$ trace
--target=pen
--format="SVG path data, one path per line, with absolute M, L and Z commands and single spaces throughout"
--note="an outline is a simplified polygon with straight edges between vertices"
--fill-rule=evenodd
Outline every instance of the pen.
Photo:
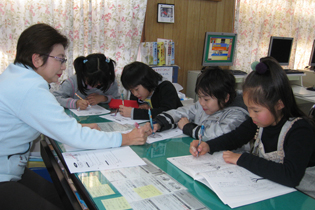
M 124 99 L 123 92 L 121 92 L 122 104 L 123 106 L 124 104 Z
M 148 111 L 150 122 L 151 128 L 153 132 L 153 124 L 151 111 L 149 108 Z M 154 134 L 154 132 L 151 133 Z
M 81 100 L 85 100 L 81 97 L 80 97 L 76 92 L 75 95 Z M 91 107 L 89 103 L 88 107 Z M 80 108 L 77 109 L 80 110 Z
M 197 157 L 199 157 L 199 153 L 198 148 L 201 143 L 202 137 L 204 134 L 204 125 L 201 125 L 201 130 L 199 136 L 199 142 L 197 148 L 198 154 L 197 152 Z

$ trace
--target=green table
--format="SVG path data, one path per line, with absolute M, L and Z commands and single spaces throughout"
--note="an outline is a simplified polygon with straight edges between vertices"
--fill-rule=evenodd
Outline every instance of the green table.
M 225 205 L 224 205 L 214 192 L 204 185 L 194 180 L 165 159 L 169 157 L 180 156 L 189 154 L 189 145 L 192 140 L 190 137 L 184 137 L 180 138 L 175 138 L 158 142 L 151 144 L 147 144 L 139 146 L 130 146 L 141 158 L 146 158 L 175 179 L 187 188 L 189 192 L 210 209 L 232 209 Z M 286 210 L 290 209 L 294 210 L 301 209 L 315 209 L 315 200 L 308 196 L 298 191 L 288 194 L 237 208 L 238 209 L 251 210 L 282 209 Z M 83 173 L 85 176 L 90 174 L 97 177 L 102 184 L 110 184 L 101 172 L 95 171 L 97 172 L 79 173 L 70 175 L 74 181 L 76 187 L 80 193 L 81 197 L 85 200 L 90 209 L 105 209 L 101 201 L 107 199 L 120 196 L 118 190 L 115 195 L 99 197 L 93 199 L 89 194 L 88 190 L 84 187 L 81 181 Z M 67 114 L 73 116 L 81 123 L 87 123 L 106 122 L 107 120 L 97 116 L 81 117 L 74 116 L 69 110 L 66 110 Z M 54 148 L 61 159 L 62 159 L 61 151 L 63 150 L 60 144 L 53 141 Z M 114 190 L 115 188 L 111 185 Z

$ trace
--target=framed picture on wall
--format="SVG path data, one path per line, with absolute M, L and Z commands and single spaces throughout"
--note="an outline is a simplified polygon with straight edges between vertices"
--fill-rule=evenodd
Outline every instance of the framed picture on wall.
M 157 21 L 160 23 L 174 23 L 175 15 L 175 8 L 174 4 L 160 4 L 159 2 L 158 7 Z

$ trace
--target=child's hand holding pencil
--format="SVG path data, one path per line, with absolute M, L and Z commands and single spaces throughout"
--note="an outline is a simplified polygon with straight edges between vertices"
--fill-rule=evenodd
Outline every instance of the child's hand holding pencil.
M 89 106 L 90 108 L 90 104 L 88 100 L 85 100 L 76 93 L 74 94 L 81 100 L 77 100 L 76 102 L 76 106 L 78 110 L 84 110 L 88 108 Z

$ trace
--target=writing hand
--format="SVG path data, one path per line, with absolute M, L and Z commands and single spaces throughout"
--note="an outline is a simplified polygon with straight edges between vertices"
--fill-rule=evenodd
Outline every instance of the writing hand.
M 83 110 L 88 109 L 86 108 L 90 105 L 88 101 L 83 99 L 78 100 L 76 101 L 76 105 L 77 109 L 79 109 Z
M 161 127 L 158 123 L 154 124 L 153 125 L 153 130 L 152 130 L 150 122 L 148 122 L 143 126 L 147 129 L 146 130 L 150 132 L 150 134 L 153 133 L 157 132 L 160 128 Z
M 122 116 L 127 117 L 131 117 L 131 115 L 132 107 L 127 107 L 123 105 L 120 105 L 119 107 L 119 111 Z
M 190 144 L 189 152 L 195 157 L 197 157 L 199 151 L 199 156 L 206 154 L 206 153 L 210 152 L 210 149 L 208 144 L 204 142 L 200 142 L 202 143 L 198 146 L 199 142 L 199 140 L 193 140 Z

